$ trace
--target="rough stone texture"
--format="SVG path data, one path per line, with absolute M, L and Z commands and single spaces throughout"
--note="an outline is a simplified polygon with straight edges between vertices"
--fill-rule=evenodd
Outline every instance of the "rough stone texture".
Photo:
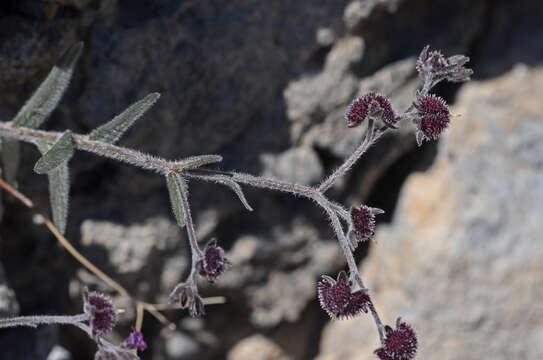
M 6 281 L 1 263 L 0 264 L 0 317 L 14 316 L 18 314 L 19 310 L 19 306 L 16 299 L 14 291 L 9 287 Z
M 468 53 L 478 76 L 495 77 L 519 61 L 535 66 L 543 60 L 542 3 L 531 0 L 508 1 L 472 0 L 382 0 L 340 1 L 167 0 L 153 1 L 104 0 L 7 1 L 0 3 L 0 119 L 10 120 L 62 53 L 73 42 L 84 39 L 86 46 L 68 93 L 45 127 L 86 133 L 151 91 L 162 92 L 161 101 L 121 139 L 121 144 L 170 158 L 214 152 L 225 156 L 220 168 L 267 174 L 302 183 L 314 183 L 338 165 L 360 141 L 364 128 L 345 129 L 343 117 L 346 107 L 355 96 L 375 89 L 390 96 L 395 107 L 402 109 L 410 104 L 416 82 L 413 66 L 414 57 L 426 43 L 447 53 Z M 313 358 L 322 327 L 327 320 L 315 301 L 314 285 L 320 273 L 334 274 L 345 265 L 322 212 L 306 200 L 259 190 L 246 190 L 247 198 L 256 211 L 248 214 L 228 189 L 191 181 L 191 204 L 202 244 L 216 236 L 234 265 L 215 286 L 200 285 L 205 296 L 226 295 L 228 303 L 209 307 L 208 316 L 195 327 L 185 324 L 185 312 L 168 312 L 168 316 L 180 325 L 180 333 L 198 343 L 195 359 L 221 358 L 240 340 L 262 330 L 292 358 Z M 153 302 L 164 302 L 171 287 L 185 275 L 188 262 L 185 234 L 173 225 L 164 178 L 88 154 L 77 153 L 71 163 L 72 195 L 67 237 L 78 249 L 137 296 Z M 0 258 L 23 313 L 75 313 L 80 311 L 80 291 L 83 283 L 107 291 L 102 282 L 79 267 L 42 227 L 31 224 L 31 213 L 5 194 Z M 399 188 L 410 171 L 427 168 L 436 149 L 431 142 L 417 150 L 409 125 L 393 136 L 386 137 L 371 149 L 352 173 L 328 192 L 346 206 L 363 202 L 388 210 L 380 219 L 392 216 Z M 43 209 L 48 209 L 47 181 L 31 171 L 39 153 L 25 144 L 18 187 Z M 23 336 L 0 334 L 4 359 L 21 359 L 29 352 L 36 355 L 37 332 L 23 331 L 28 347 L 12 341 Z M 164 349 L 168 340 L 153 319 L 145 317 L 144 332 L 152 347 L 143 358 L 173 358 Z M 93 344 L 72 329 L 62 328 L 62 344 L 76 358 L 92 358 Z M 132 324 L 135 314 L 129 302 L 116 297 L 115 301 L 127 309 L 122 325 Z M 435 90 L 452 102 L 457 87 L 441 86 Z M 43 360 L 58 339 L 52 336 L 41 355 Z M 128 332 L 128 326 L 119 328 L 119 339 Z M 363 258 L 365 248 L 355 254 Z
M 254 335 L 244 339 L 234 346 L 227 355 L 227 360 L 286 360 L 290 359 L 282 350 L 280 347 L 271 340 L 261 335 Z
M 427 173 L 411 175 L 402 190 L 397 210 L 391 225 L 378 229 L 376 242 L 362 268 L 385 322 L 392 323 L 397 315 L 413 324 L 420 338 L 420 359 L 537 359 L 543 357 L 543 305 L 541 301 L 543 258 L 543 245 L 540 240 L 542 228 L 543 204 L 543 164 L 542 160 L 543 108 L 539 94 L 543 92 L 543 69 L 518 65 L 513 71 L 494 80 L 468 84 L 461 89 L 453 112 L 463 115 L 456 118 L 440 146 L 436 161 Z M 372 320 L 364 318 L 330 324 L 324 332 L 319 359 L 365 359 L 377 345 L 378 338 Z

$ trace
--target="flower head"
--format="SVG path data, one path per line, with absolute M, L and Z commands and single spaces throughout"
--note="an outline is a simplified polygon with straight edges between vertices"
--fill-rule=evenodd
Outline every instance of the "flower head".
M 224 251 L 221 247 L 217 246 L 216 240 L 212 240 L 204 249 L 204 256 L 199 265 L 200 267 L 200 275 L 205 276 L 209 282 L 213 283 L 218 277 L 222 275 L 225 271 L 231 264 L 228 259 L 226 259 L 224 255 Z
M 133 327 L 132 326 L 132 330 L 128 337 L 121 345 L 122 348 L 130 349 L 131 350 L 136 349 L 141 352 L 142 352 L 147 349 L 147 345 L 143 338 L 143 334 L 139 331 L 138 331 Z
M 116 310 L 110 299 L 103 294 L 96 292 L 89 292 L 86 288 L 83 295 L 84 299 L 84 312 L 89 315 L 89 320 L 91 331 L 93 336 L 103 336 L 112 330 L 116 324 L 117 320 Z
M 417 99 L 415 106 L 418 111 L 415 121 L 418 128 L 417 135 L 417 141 L 420 145 L 423 139 L 428 140 L 437 139 L 441 133 L 445 130 L 450 122 L 451 115 L 448 107 L 445 101 L 441 98 L 434 95 L 424 95 Z
M 367 312 L 370 301 L 370 297 L 364 292 L 360 290 L 353 293 L 345 272 L 341 271 L 336 280 L 328 276 L 324 275 L 318 285 L 318 295 L 321 306 L 328 314 L 333 319 L 337 318 L 341 319 L 354 317 L 362 312 Z
M 383 347 L 376 350 L 375 353 L 381 360 L 413 360 L 417 351 L 418 343 L 417 337 L 411 326 L 407 323 L 401 321 L 401 318 L 397 318 L 396 327 L 394 330 L 387 326 L 386 329 L 386 335 L 383 343 Z
M 469 57 L 462 55 L 456 55 L 446 58 L 442 55 L 440 51 L 429 51 L 429 46 L 426 46 L 422 51 L 417 61 L 416 68 L 423 80 L 432 82 L 432 86 L 445 79 L 452 82 L 461 82 L 469 80 L 474 71 L 463 66 L 469 61 Z
M 189 281 L 183 283 L 179 283 L 174 289 L 169 296 L 170 302 L 179 301 L 180 305 L 184 308 L 188 308 L 189 314 L 193 317 L 200 317 L 205 315 L 205 310 L 204 306 L 203 301 L 199 295 L 196 287 Z
M 350 232 L 350 245 L 352 250 L 356 249 L 358 242 L 365 241 L 369 239 L 374 235 L 375 229 L 375 215 L 384 213 L 384 211 L 380 209 L 374 208 L 369 207 L 365 205 L 359 205 L 361 206 L 351 208 L 350 212 L 352 228 Z
M 345 115 L 348 127 L 355 127 L 361 124 L 368 116 L 378 117 L 384 121 L 388 125 L 393 126 L 397 121 L 395 114 L 389 101 L 385 96 L 374 92 L 370 92 L 352 102 Z

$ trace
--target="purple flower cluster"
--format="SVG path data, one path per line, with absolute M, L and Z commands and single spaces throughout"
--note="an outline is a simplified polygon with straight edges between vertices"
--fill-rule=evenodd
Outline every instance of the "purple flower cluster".
M 450 112 L 445 100 L 434 95 L 428 95 L 418 98 L 414 105 L 418 112 L 415 121 L 417 128 L 417 141 L 420 143 L 423 139 L 426 140 L 437 139 L 450 123 Z
M 383 95 L 371 92 L 355 100 L 349 107 L 345 115 L 348 127 L 357 127 L 369 117 L 380 118 L 386 125 L 393 127 L 397 120 L 392 107 L 388 99 Z
M 84 312 L 90 316 L 89 324 L 90 324 L 92 335 L 96 337 L 102 336 L 110 332 L 115 327 L 117 320 L 117 316 L 115 307 L 109 298 L 102 293 L 84 291 Z
M 224 255 L 224 251 L 221 247 L 217 246 L 216 240 L 212 240 L 204 249 L 204 255 L 203 259 L 199 263 L 200 270 L 199 271 L 200 275 L 205 276 L 209 282 L 213 283 L 218 277 L 222 275 L 225 271 L 231 264 L 228 259 L 226 259 Z
M 369 207 L 365 205 L 359 205 L 361 206 L 351 208 L 350 213 L 352 228 L 350 234 L 350 245 L 352 250 L 356 249 L 358 243 L 368 240 L 374 235 L 375 229 L 375 215 L 384 213 L 384 210 Z
M 418 341 L 416 334 L 410 325 L 398 318 L 397 320 L 396 327 L 394 330 L 387 326 L 386 329 L 386 335 L 383 343 L 383 347 L 379 348 L 375 352 L 379 359 L 384 360 L 410 360 L 414 359 L 417 351 Z
M 341 319 L 354 317 L 363 312 L 367 312 L 371 301 L 369 296 L 361 290 L 352 293 L 346 272 L 342 271 L 335 280 L 328 276 L 324 275 L 318 285 L 318 295 L 321 306 L 329 315 L 333 319 Z
M 423 81 L 429 81 L 431 86 L 432 86 L 445 79 L 452 82 L 463 82 L 469 80 L 473 73 L 473 69 L 465 68 L 464 65 L 469 61 L 469 57 L 462 55 L 456 55 L 446 58 L 442 55 L 440 51 L 429 51 L 429 46 L 426 46 L 422 51 L 417 61 L 416 68 Z

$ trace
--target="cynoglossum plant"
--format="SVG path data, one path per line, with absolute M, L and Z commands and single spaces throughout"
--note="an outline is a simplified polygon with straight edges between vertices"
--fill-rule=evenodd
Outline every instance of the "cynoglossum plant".
M 79 43 L 65 55 L 12 122 L 0 123 L 0 137 L 34 143 L 44 155 L 35 165 L 36 172 L 48 174 L 50 183 L 53 217 L 58 227 L 64 230 L 67 213 L 68 185 L 67 164 L 74 150 L 88 151 L 154 171 L 165 176 L 175 217 L 180 227 L 185 225 L 192 254 L 191 270 L 188 278 L 173 289 L 170 299 L 188 308 L 192 316 L 204 315 L 204 302 L 199 294 L 196 279 L 199 273 L 212 282 L 225 271 L 229 264 L 222 249 L 215 243 L 211 243 L 202 250 L 199 246 L 192 218 L 188 194 L 188 180 L 193 179 L 214 182 L 231 187 L 248 210 L 252 210 L 245 198 L 239 184 L 285 192 L 313 200 L 327 215 L 347 262 L 349 272 L 340 274 L 336 280 L 325 275 L 319 285 L 318 293 L 322 307 L 334 318 L 353 317 L 362 312 L 371 312 L 383 346 L 375 352 L 382 359 L 412 359 L 416 351 L 417 342 L 413 330 L 405 323 L 398 323 L 395 331 L 383 324 L 360 274 L 352 253 L 360 242 L 369 239 L 374 233 L 375 216 L 383 211 L 366 205 L 353 206 L 350 210 L 328 198 L 325 193 L 341 177 L 345 175 L 360 158 L 384 133 L 395 129 L 402 120 L 415 124 L 417 143 L 437 138 L 450 122 L 450 111 L 444 101 L 429 92 L 441 80 L 467 81 L 473 71 L 462 66 L 470 59 L 461 55 L 446 58 L 439 52 L 424 48 L 417 62 L 417 67 L 422 83 L 411 106 L 402 113 L 397 113 L 386 96 L 375 92 L 366 94 L 352 103 L 346 113 L 347 126 L 354 127 L 366 122 L 367 130 L 360 145 L 341 165 L 317 186 L 308 186 L 237 172 L 218 172 L 203 167 L 221 161 L 221 157 L 217 155 L 196 156 L 177 161 L 170 161 L 114 145 L 119 138 L 158 98 L 158 94 L 152 94 L 133 105 L 108 123 L 86 135 L 36 130 L 54 108 L 67 85 L 81 48 Z M 10 154 L 4 156 L 12 177 L 18 148 L 8 141 Z M 402 336 L 406 334 L 415 338 L 403 343 Z
M 114 306 L 109 298 L 102 294 L 95 292 L 90 292 L 85 288 L 83 294 L 83 313 L 76 315 L 68 315 L 52 316 L 48 315 L 38 316 L 26 316 L 3 319 L 0 319 L 0 329 L 18 326 L 23 326 L 36 327 L 39 325 L 59 324 L 64 325 L 72 325 L 84 331 L 97 345 L 97 351 L 94 358 L 96 360 L 139 360 L 136 351 L 144 351 L 147 346 L 140 331 L 133 329 L 128 338 L 119 345 L 114 345 L 103 338 L 115 327 L 117 320 L 117 310 Z

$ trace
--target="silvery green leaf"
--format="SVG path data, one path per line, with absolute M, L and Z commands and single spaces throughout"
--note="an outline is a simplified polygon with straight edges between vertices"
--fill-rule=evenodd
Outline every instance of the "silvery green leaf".
M 20 155 L 20 143 L 14 140 L 3 139 L 1 153 L 2 153 L 3 175 L 8 183 L 14 185 L 16 182 L 16 177 L 19 165 Z
M 25 104 L 13 120 L 15 126 L 34 128 L 39 127 L 48 117 L 58 104 L 69 84 L 73 71 L 74 66 L 82 51 L 83 46 L 83 42 L 78 42 L 69 49 L 61 58 L 35 92 Z
M 36 173 L 41 174 L 48 173 L 60 165 L 67 162 L 73 155 L 74 149 L 72 133 L 70 131 L 66 131 L 63 135 L 59 137 L 55 143 L 50 147 L 48 151 L 44 153 L 42 157 L 39 159 L 35 165 L 34 170 Z
M 241 187 L 238 183 L 234 181 L 231 177 L 223 175 L 191 175 L 200 179 L 210 181 L 227 186 L 237 195 L 239 199 L 247 210 L 253 211 L 252 207 L 251 207 L 246 199 Z
M 141 100 L 135 103 L 129 107 L 120 114 L 114 117 L 112 120 L 92 131 L 89 136 L 89 140 L 95 140 L 113 144 L 120 139 L 120 138 L 144 113 L 152 106 L 153 106 L 160 96 L 160 93 L 151 93 Z
M 180 191 L 179 186 L 184 186 L 184 181 L 178 181 L 177 177 L 180 177 L 180 175 L 171 171 L 167 176 L 167 184 L 171 203 L 173 212 L 176 218 L 178 225 L 182 227 L 185 225 L 183 207 L 181 195 Z
M 196 169 L 205 165 L 222 161 L 222 157 L 219 155 L 200 155 L 198 156 L 194 156 L 186 158 L 177 162 L 176 164 L 177 170 L 181 171 L 186 170 Z
M 69 174 L 67 160 L 48 172 L 49 188 L 53 222 L 62 235 L 65 232 L 67 221 L 69 201 Z M 45 154 L 52 149 L 52 145 L 39 141 L 37 144 L 41 153 Z

